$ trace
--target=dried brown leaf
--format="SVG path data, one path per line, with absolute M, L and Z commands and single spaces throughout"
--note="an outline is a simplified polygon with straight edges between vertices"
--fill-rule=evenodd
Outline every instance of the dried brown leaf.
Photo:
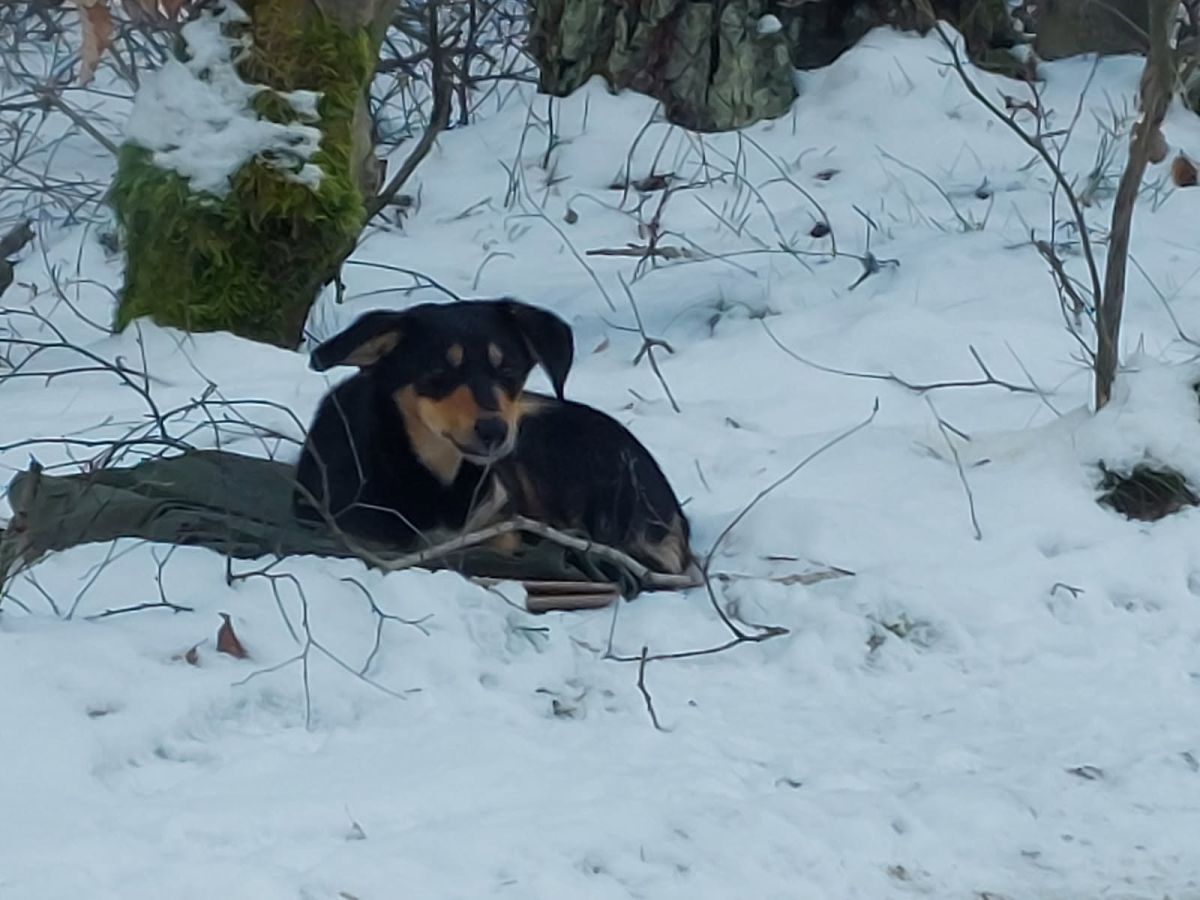
M 1174 160 L 1171 167 L 1172 180 L 1178 187 L 1188 187 L 1197 185 L 1197 166 L 1186 156 L 1180 153 Z
M 177 653 L 171 657 L 171 661 L 183 661 L 190 665 L 196 666 L 200 666 L 199 654 L 198 649 L 201 644 L 195 644 L 183 653 Z
M 247 659 L 249 655 L 234 631 L 229 614 L 221 613 L 223 622 L 218 631 L 217 638 L 217 648 L 218 652 L 224 653 L 238 659 Z
M 81 58 L 79 77 L 80 84 L 86 84 L 91 81 L 104 54 L 111 45 L 113 33 L 113 23 L 107 0 L 77 0 L 80 12 L 82 37 Z

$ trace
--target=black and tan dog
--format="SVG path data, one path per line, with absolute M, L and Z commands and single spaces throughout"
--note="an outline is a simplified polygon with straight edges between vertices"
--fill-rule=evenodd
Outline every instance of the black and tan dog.
M 420 305 L 401 312 L 370 312 L 313 351 L 310 365 L 319 372 L 338 365 L 356 365 L 361 371 L 331 390 L 319 407 L 299 462 L 297 512 L 309 519 L 329 514 L 348 534 L 396 545 L 412 545 L 422 534 L 474 528 L 515 512 L 622 550 L 655 570 L 681 574 L 691 563 L 688 522 L 671 487 L 652 456 L 627 429 L 601 411 L 563 399 L 564 385 L 574 359 L 571 327 L 550 312 L 509 299 Z M 556 397 L 524 391 L 525 380 L 538 363 L 548 372 Z

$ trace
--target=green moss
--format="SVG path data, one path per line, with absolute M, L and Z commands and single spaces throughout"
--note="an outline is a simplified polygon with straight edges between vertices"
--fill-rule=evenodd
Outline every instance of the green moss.
M 257 94 L 251 102 L 251 106 L 259 118 L 279 124 L 287 124 L 295 120 L 296 114 L 292 104 L 284 94 L 274 90 L 264 90 Z
M 110 197 L 126 239 L 128 269 L 115 324 L 121 329 L 140 316 L 190 331 L 224 330 L 283 346 L 295 346 L 316 292 L 355 240 L 363 225 L 364 204 L 353 169 L 354 118 L 373 67 L 372 44 L 364 28 L 351 33 L 316 15 L 306 16 L 288 0 L 256 4 L 252 33 L 256 44 L 241 72 L 247 81 L 271 86 L 255 99 L 254 108 L 263 118 L 286 123 L 298 117 L 281 92 L 304 89 L 322 92 L 318 105 L 321 147 L 311 160 L 324 173 L 317 190 L 288 178 L 288 172 L 257 159 L 246 163 L 232 176 L 230 192 L 222 198 L 192 192 L 185 178 L 156 166 L 147 150 L 127 145 L 122 149 Z

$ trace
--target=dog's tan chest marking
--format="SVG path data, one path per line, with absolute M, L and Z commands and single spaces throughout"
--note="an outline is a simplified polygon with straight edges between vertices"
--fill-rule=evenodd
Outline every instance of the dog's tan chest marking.
M 462 455 L 452 442 L 431 428 L 422 414 L 422 404 L 429 402 L 419 397 L 410 385 L 394 393 L 393 398 L 399 411 L 413 451 L 424 467 L 442 483 L 448 485 L 454 481 L 462 464 Z

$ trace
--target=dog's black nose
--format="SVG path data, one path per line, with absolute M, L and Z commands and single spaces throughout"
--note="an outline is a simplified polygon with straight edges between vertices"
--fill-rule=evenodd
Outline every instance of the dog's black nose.
M 505 442 L 508 435 L 508 426 L 502 419 L 495 417 L 488 417 L 477 420 L 475 427 L 475 433 L 481 444 L 490 449 L 497 447 Z

